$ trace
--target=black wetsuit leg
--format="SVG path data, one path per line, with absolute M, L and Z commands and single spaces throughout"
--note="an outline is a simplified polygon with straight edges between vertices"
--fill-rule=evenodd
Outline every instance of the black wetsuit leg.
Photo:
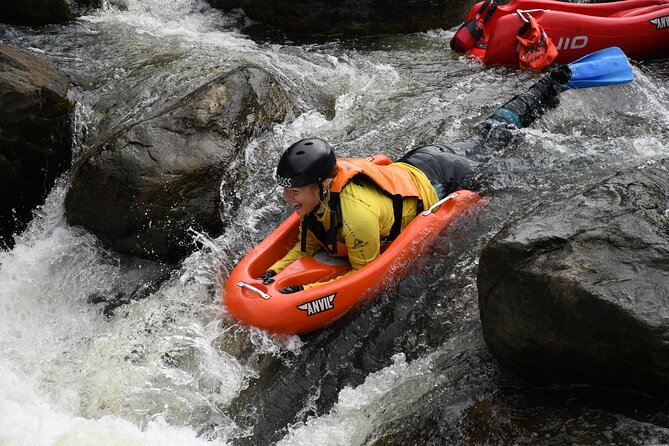
M 459 189 L 464 180 L 471 175 L 475 162 L 471 161 L 465 157 L 457 154 L 447 146 L 441 145 L 430 145 L 413 149 L 397 161 L 412 165 L 424 172 L 437 191 L 441 198 L 453 191 Z
M 475 168 L 480 162 L 490 158 L 491 153 L 502 149 L 511 142 L 513 135 L 512 129 L 526 127 L 543 115 L 546 111 L 559 105 L 559 93 L 564 90 L 560 83 L 564 80 L 554 74 L 556 70 L 550 75 L 544 76 L 525 92 L 515 96 L 501 107 L 481 125 L 479 133 L 466 140 L 445 145 L 438 144 L 419 147 L 410 151 L 398 160 L 412 165 L 423 171 L 435 187 L 440 198 L 456 190 L 463 188 L 475 189 L 477 185 L 474 173 Z
M 528 126 L 541 116 L 549 109 L 555 108 L 559 103 L 559 93 L 564 91 L 564 87 L 557 82 L 551 75 L 545 75 L 525 92 L 515 96 L 496 111 L 489 119 L 484 122 L 485 126 L 491 126 L 502 124 L 511 124 L 518 128 L 522 128 Z

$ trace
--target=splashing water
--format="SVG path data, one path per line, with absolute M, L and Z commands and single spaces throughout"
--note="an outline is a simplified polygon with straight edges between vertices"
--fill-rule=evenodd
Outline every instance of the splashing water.
M 612 438 L 630 443 L 669 442 L 663 406 L 650 416 L 579 404 L 539 402 L 500 385 L 494 362 L 487 356 L 478 325 L 475 279 L 478 251 L 510 215 L 558 196 L 568 196 L 593 180 L 666 155 L 669 121 L 666 64 L 635 66 L 635 84 L 562 95 L 562 103 L 498 156 L 515 160 L 491 184 L 495 196 L 485 213 L 463 224 L 468 229 L 435 251 L 441 252 L 425 268 L 339 324 L 303 339 L 274 337 L 233 323 L 221 306 L 220 284 L 242 255 L 272 230 L 287 213 L 273 184 L 273 171 L 282 148 L 303 137 L 317 135 L 331 140 L 341 156 L 364 156 L 377 151 L 396 157 L 415 145 L 461 140 L 496 107 L 534 81 L 534 75 L 504 68 L 485 68 L 465 58 L 456 58 L 446 50 L 452 31 L 298 44 L 283 39 L 250 38 L 245 18 L 237 11 L 224 14 L 197 0 L 109 0 L 104 7 L 66 25 L 41 30 L 0 26 L 0 41 L 40 54 L 73 75 L 79 85 L 70 93 L 79 102 L 76 157 L 103 132 L 124 121 L 148 116 L 168 100 L 238 66 L 253 65 L 269 70 L 296 99 L 304 113 L 253 140 L 235 160 L 235 168 L 245 172 L 247 181 L 233 192 L 243 204 L 237 214 L 223 213 L 228 226 L 219 238 L 193 232 L 194 243 L 201 246 L 144 298 L 121 306 L 108 315 L 92 296 L 110 296 L 155 282 L 166 266 L 122 257 L 104 248 L 93 236 L 64 222 L 63 203 L 68 184 L 65 178 L 59 182 L 13 249 L 0 255 L 0 445 L 55 445 L 348 444 L 391 443 L 419 426 L 430 426 L 454 444 L 516 439 L 522 445 L 538 438 L 565 438 L 556 426 L 592 432 L 580 444 L 600 444 Z

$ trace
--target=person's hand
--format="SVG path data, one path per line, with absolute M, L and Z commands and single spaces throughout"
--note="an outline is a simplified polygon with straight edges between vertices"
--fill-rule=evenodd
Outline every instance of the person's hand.
M 288 286 L 280 289 L 279 291 L 284 294 L 289 294 L 301 291 L 305 288 L 301 285 L 295 285 L 293 286 Z
M 276 272 L 272 270 L 268 270 L 259 277 L 258 280 L 261 280 L 264 285 L 268 285 L 274 282 L 274 281 L 273 277 L 277 274 Z

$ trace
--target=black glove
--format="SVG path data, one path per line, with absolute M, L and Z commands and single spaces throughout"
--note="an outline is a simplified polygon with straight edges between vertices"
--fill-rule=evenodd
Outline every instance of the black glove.
M 284 294 L 289 294 L 301 291 L 305 288 L 301 285 L 296 285 L 294 286 L 288 286 L 280 289 L 279 291 Z
M 274 280 L 272 277 L 276 276 L 276 272 L 272 270 L 268 270 L 259 277 L 258 280 L 261 280 L 264 285 L 268 285 L 274 282 Z

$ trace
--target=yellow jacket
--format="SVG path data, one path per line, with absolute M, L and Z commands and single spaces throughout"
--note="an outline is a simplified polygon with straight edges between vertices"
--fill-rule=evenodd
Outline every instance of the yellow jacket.
M 380 187 L 366 177 L 362 176 L 347 183 L 340 192 L 340 202 L 343 219 L 342 226 L 337 232 L 337 240 L 346 245 L 348 258 L 352 268 L 348 274 L 361 268 L 380 255 L 381 239 L 389 234 L 394 221 L 394 212 L 392 200 Z M 323 247 L 311 232 L 307 231 L 306 250 L 303 252 L 299 241 L 284 257 L 269 268 L 278 273 L 296 260 L 306 256 L 312 256 Z M 438 200 L 436 193 L 428 179 L 420 169 L 405 163 L 393 163 L 392 165 L 404 169 L 409 172 L 416 185 L 422 199 L 424 208 L 428 208 Z M 417 213 L 418 197 L 405 197 L 403 201 L 401 230 L 405 228 Z M 321 222 L 326 230 L 330 227 L 330 209 L 324 206 L 316 212 L 316 219 Z M 305 285 L 305 289 L 325 283 L 321 282 Z

